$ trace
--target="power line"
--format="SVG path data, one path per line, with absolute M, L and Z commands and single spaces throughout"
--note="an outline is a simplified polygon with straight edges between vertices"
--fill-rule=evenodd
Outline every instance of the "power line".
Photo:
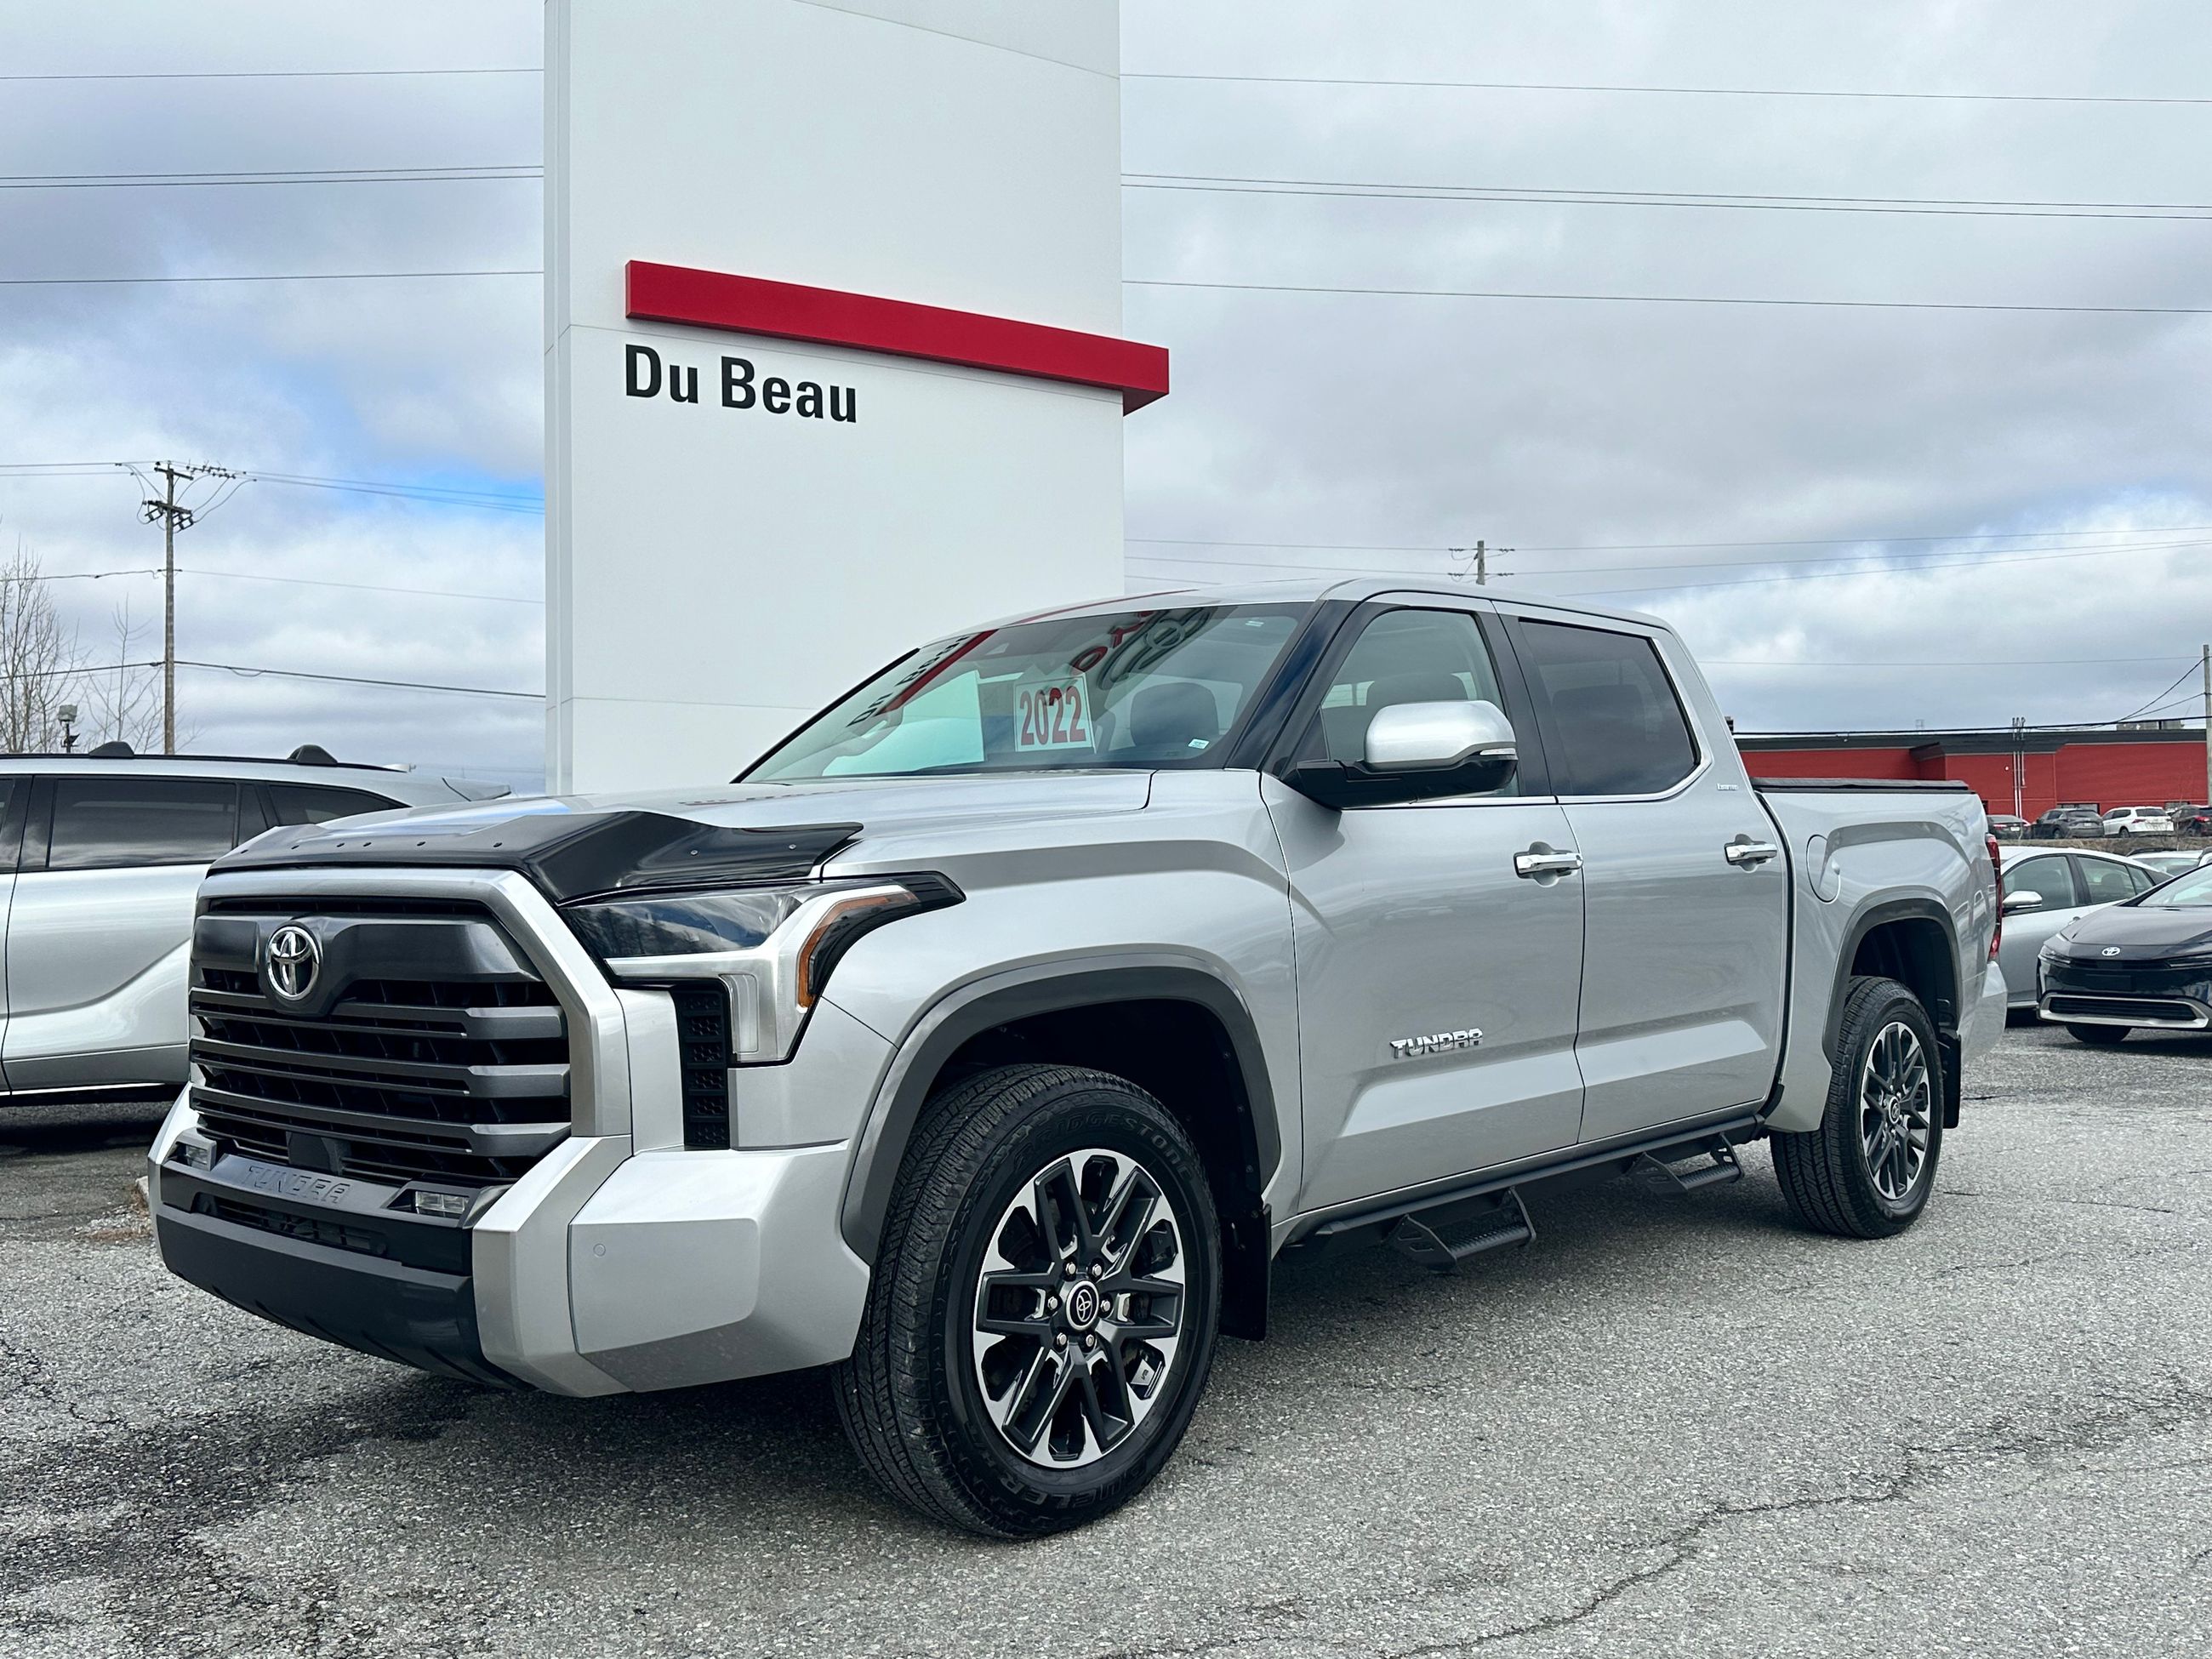
M 2212 215 L 2212 204 L 1840 196 L 1799 196 L 1784 194 L 1564 189 L 1540 187 L 1374 183 L 1353 181 L 1166 173 L 1124 173 L 1123 188 L 1350 200 L 1401 200 L 1585 206 L 1600 205 L 1917 216 L 2199 222 Z
M 543 700 L 544 693 L 391 679 L 375 678 L 178 659 L 178 666 L 225 672 L 243 678 L 272 677 L 301 680 L 513 699 Z
M 1774 564 L 1855 562 L 1851 569 L 1814 574 L 1862 574 L 1869 568 L 1928 568 L 1917 563 L 1870 567 L 1864 562 L 1872 554 L 1852 556 L 1834 555 L 1742 561 L 1693 561 L 1620 565 L 1564 567 L 1541 573 L 1547 577 L 1650 573 L 1700 568 L 1740 569 Z M 2212 543 L 2191 540 L 2102 544 L 2059 544 L 2056 547 L 2027 550 L 1999 549 L 1972 556 L 1972 562 L 2009 552 L 2053 553 L 2147 552 L 2203 547 Z M 1147 562 L 1178 562 L 1212 566 L 1328 573 L 1348 568 L 1334 564 L 1198 557 L 1194 556 L 1132 554 L 1126 556 Z M 1945 559 L 1966 550 L 1938 549 L 1926 554 L 1905 556 L 1918 559 Z M 1462 550 L 1441 546 L 1397 550 L 1452 553 Z M 1968 535 L 1940 539 L 1964 542 L 1978 539 Z M 1396 574 L 1386 567 L 1375 569 L 1371 574 Z M 1515 550 L 1524 553 L 1540 550 L 1521 547 Z
M 537 164 L 493 164 L 479 166 L 302 170 L 274 169 L 239 172 L 0 175 L 0 190 L 58 190 L 241 186 L 245 185 L 530 180 L 543 179 L 544 168 Z
M 2147 713 L 2166 698 L 2192 674 L 2197 672 L 2200 665 L 2198 660 L 2192 659 L 2179 676 L 2170 684 L 2154 696 L 2142 706 L 2129 714 L 2119 717 L 2120 721 L 2133 720 Z
M 471 489 L 465 486 L 428 485 L 397 481 L 355 479 L 252 471 L 241 470 L 240 477 L 249 481 L 422 500 L 441 503 L 535 514 L 544 512 L 543 499 L 522 493 Z M 142 464 L 120 461 L 85 461 L 82 462 L 0 463 L 0 479 L 20 477 L 99 477 Z
M 245 572 L 179 566 L 179 574 L 359 592 L 534 605 L 543 605 L 544 599 L 528 596 L 463 591 L 427 589 L 390 585 L 370 584 Z
M 1683 591 L 1742 585 L 1765 585 L 1785 581 L 1909 574 L 1954 568 L 1984 568 L 2054 560 L 2093 557 L 2115 553 L 2137 553 L 2212 545 L 2204 542 L 2179 542 L 2144 545 L 2122 545 L 2074 550 L 2051 550 L 1933 559 L 1909 564 L 1863 564 L 1846 569 L 1801 571 L 1766 576 L 1698 581 L 1666 581 L 1639 586 L 1576 590 L 1578 596 L 1595 597 Z M 1139 555 L 1131 556 L 1141 562 L 1183 563 L 1200 566 L 1238 564 L 1248 568 L 1295 571 L 1321 576 L 1391 576 L 1405 574 L 1432 578 L 1445 573 L 1420 573 L 1248 561 L 1237 562 Z M 1667 567 L 1621 567 L 1662 574 Z M 1565 577 L 1595 572 L 1565 570 L 1552 574 Z
M 2094 531 L 2076 528 L 2041 532 L 1956 532 L 1936 534 L 1870 534 L 1841 538 L 1723 541 L 1698 541 L 1625 544 L 1520 544 L 1519 551 L 1555 553 L 1604 551 L 1749 549 L 1800 546 L 1850 546 L 1910 543 L 2037 539 L 2075 535 L 2142 536 L 2212 532 L 2212 524 Z M 1193 538 L 1126 537 L 1124 541 L 1148 544 L 1236 547 L 1239 548 L 1403 552 L 1443 552 L 1443 544 L 1320 544 L 1270 540 L 1228 540 Z
M 502 268 L 495 269 L 392 271 L 185 275 L 143 276 L 0 277 L 0 286 L 76 286 L 383 280 L 428 278 L 543 276 L 542 268 Z
M 2212 98 L 2121 94 L 2027 94 L 1814 88 L 1796 88 L 1487 81 L 1123 71 L 1121 80 L 1134 81 L 1562 93 L 1886 100 L 2191 106 L 2212 104 Z
M 335 78 L 374 78 L 536 75 L 544 73 L 540 66 L 255 70 L 26 73 L 0 75 L 0 82 L 61 82 L 107 81 L 183 81 Z
M 1708 306 L 1986 313 L 2212 316 L 2212 307 L 2112 306 L 1701 295 L 1425 289 L 1375 286 L 1267 283 L 1123 278 L 1124 285 L 1158 289 L 1295 294 Z

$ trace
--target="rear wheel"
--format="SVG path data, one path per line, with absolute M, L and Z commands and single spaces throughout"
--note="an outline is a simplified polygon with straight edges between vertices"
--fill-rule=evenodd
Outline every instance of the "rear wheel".
M 1179 1123 L 1152 1097 L 1119 1077 L 1061 1066 L 1000 1066 L 959 1085 L 936 1101 L 901 1170 L 854 1353 L 834 1376 L 839 1416 L 866 1467 L 897 1497 L 935 1519 L 988 1534 L 1029 1536 L 1082 1525 L 1132 1498 L 1160 1470 L 1180 1442 L 1209 1372 L 1218 1321 L 1220 1279 L 1218 1222 L 1200 1158 Z
M 1771 1141 L 1776 1171 L 1790 1208 L 1800 1221 L 1817 1230 L 1845 1237 L 1872 1238 L 1899 1233 L 1919 1218 L 1931 1191 L 1941 1149 L 1943 1091 L 1941 1054 L 1931 1023 L 1917 998 L 1905 985 L 1886 978 L 1852 979 L 1846 992 L 1830 1093 L 1820 1126 L 1809 1133 L 1774 1134 Z
M 2114 1046 L 2124 1041 L 2132 1028 L 2118 1025 L 2068 1024 L 2064 1029 L 2077 1041 L 2094 1046 Z

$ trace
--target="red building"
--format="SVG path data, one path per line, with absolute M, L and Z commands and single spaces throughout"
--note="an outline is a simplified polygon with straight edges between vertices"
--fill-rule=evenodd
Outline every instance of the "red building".
M 2060 803 L 2094 803 L 2102 810 L 2122 806 L 2208 801 L 2207 749 L 2201 726 L 2158 726 L 1890 732 L 1796 733 L 1738 736 L 1738 744 L 1753 776 L 1948 780 L 1964 781 L 1981 795 L 1991 813 L 2019 812 L 2031 820 Z

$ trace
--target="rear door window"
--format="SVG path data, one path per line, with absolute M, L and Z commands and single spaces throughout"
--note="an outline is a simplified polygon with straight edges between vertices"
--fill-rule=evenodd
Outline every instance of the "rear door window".
M 2133 872 L 2129 866 L 2095 858 L 2079 858 L 2073 860 L 2083 890 L 2083 904 L 2100 905 L 2128 899 L 2140 890 L 2130 878 Z
M 51 828 L 45 868 L 51 870 L 81 870 L 206 863 L 231 849 L 238 842 L 238 787 L 234 783 L 179 778 L 62 778 L 52 781 Z
M 1555 786 L 1562 796 L 1629 796 L 1662 793 L 1686 779 L 1698 763 L 1695 738 L 1653 643 L 1647 637 L 1599 629 L 1522 620 L 1517 624 L 1516 641 L 1530 690 L 1544 720 Z
M 277 783 L 268 786 L 278 824 L 289 825 L 319 823 L 334 819 L 390 810 L 401 804 L 368 792 L 331 786 Z

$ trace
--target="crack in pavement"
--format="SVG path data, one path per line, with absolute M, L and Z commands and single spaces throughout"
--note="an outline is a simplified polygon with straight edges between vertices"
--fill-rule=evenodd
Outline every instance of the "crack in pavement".
M 1659 1559 L 1611 1578 L 1568 1607 L 1482 1633 L 1375 1651 L 1380 1659 L 1430 1659 L 1472 1653 L 1497 1643 L 1549 1634 L 1586 1622 L 1639 1589 L 1662 1580 L 1698 1559 L 1706 1535 L 1740 1521 L 1848 1508 L 1873 1508 L 1905 1500 L 1961 1476 L 2014 1457 L 2039 1462 L 2124 1443 L 2141 1436 L 2212 1422 L 2212 1393 L 2176 1377 L 2164 1394 L 2098 1397 L 2094 1410 L 2061 1414 L 2039 1428 L 2000 1419 L 1942 1445 L 1900 1445 L 1901 1466 L 1888 1472 L 1847 1475 L 1848 1489 L 1754 1502 L 1720 1500 L 1632 1549 L 1659 1552 Z M 1108 1650 L 1091 1659 L 1171 1659 L 1229 1651 L 1267 1638 L 1265 1628 L 1193 1640 Z M 1277 1626 L 1289 1621 L 1310 1622 L 1322 1609 L 1304 1597 L 1239 1609 L 1232 1616 Z M 1508 1582 L 1501 1570 L 1449 1573 L 1423 1584 L 1417 1596 L 1450 1595 Z M 1325 1611 L 1341 1616 L 1375 1603 L 1407 1600 L 1401 1589 L 1334 1601 Z M 2189 1459 L 2157 1468 L 2191 1468 L 2211 1460 Z M 2209 1546 L 2185 1564 L 2192 1570 L 2212 1557 Z M 1295 1609 L 1273 1617 L 1263 1616 L 1274 1608 Z

